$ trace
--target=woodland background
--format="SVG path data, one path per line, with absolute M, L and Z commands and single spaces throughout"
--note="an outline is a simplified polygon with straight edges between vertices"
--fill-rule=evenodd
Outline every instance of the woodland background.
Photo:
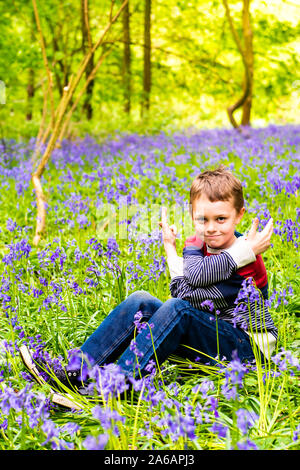
M 300 85 L 300 5 L 297 0 L 208 1 L 198 0 L 129 0 L 122 12 L 104 37 L 102 43 L 92 55 L 82 79 L 86 78 L 102 55 L 106 56 L 93 79 L 89 83 L 66 129 L 66 137 L 78 136 L 87 134 L 99 137 L 121 131 L 154 132 L 190 127 L 204 128 L 232 126 L 226 109 L 237 103 L 245 91 L 247 72 L 249 80 L 248 100 L 235 112 L 235 122 L 257 126 L 272 124 L 299 123 Z M 0 3 L 0 138 L 31 138 L 37 135 L 43 115 L 43 108 L 50 75 L 54 104 L 60 100 L 72 74 L 76 73 L 82 59 L 104 30 L 110 18 L 122 5 L 122 1 L 94 0 L 65 1 L 51 0 L 36 3 L 40 24 L 39 32 L 32 2 L 28 0 L 15 0 Z M 42 36 L 48 67 L 47 73 L 41 49 Z M 73 96 L 67 109 L 72 107 Z

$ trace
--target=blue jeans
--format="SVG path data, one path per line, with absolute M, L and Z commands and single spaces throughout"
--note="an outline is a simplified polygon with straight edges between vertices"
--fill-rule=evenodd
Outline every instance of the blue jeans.
M 103 365 L 114 362 L 118 359 L 118 363 L 126 375 L 136 377 L 138 373 L 137 366 L 137 356 L 139 373 L 143 376 L 147 373 L 146 367 L 151 359 L 160 364 L 172 354 L 210 364 L 216 364 L 214 358 L 218 357 L 217 324 L 219 343 L 219 355 L 220 359 L 232 360 L 232 354 L 235 349 L 241 361 L 253 360 L 254 356 L 248 335 L 242 330 L 221 319 L 215 320 L 214 315 L 193 308 L 189 302 L 178 298 L 172 298 L 163 303 L 163 302 L 144 291 L 136 291 L 112 310 L 95 331 L 85 342 L 81 348 L 82 352 L 90 358 L 93 364 Z M 142 311 L 142 321 L 151 324 L 152 338 L 148 326 L 137 333 L 135 338 L 137 350 L 142 354 L 137 355 L 130 344 L 135 334 L 134 316 L 138 311 Z M 194 349 L 188 349 L 185 345 Z

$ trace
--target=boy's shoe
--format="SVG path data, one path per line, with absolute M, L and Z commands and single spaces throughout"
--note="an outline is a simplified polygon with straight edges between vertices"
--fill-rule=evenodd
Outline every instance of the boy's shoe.
M 50 397 L 51 402 L 56 405 L 65 409 L 74 410 L 83 410 L 84 406 L 76 401 L 75 396 L 59 394 L 60 393 L 53 392 Z M 90 401 L 90 399 L 93 403 L 97 403 L 101 402 L 101 398 L 95 394 L 93 390 L 91 390 L 87 387 L 79 387 L 77 391 L 79 395 L 83 396 Z
M 82 408 L 79 404 L 75 403 L 72 398 L 72 397 L 69 398 L 63 395 L 57 393 L 53 393 L 50 398 L 52 403 L 61 407 L 66 408 L 72 410 L 81 410 Z
M 25 366 L 29 371 L 31 375 L 40 385 L 47 384 L 55 388 L 59 388 L 59 384 L 61 384 L 68 388 L 73 389 L 77 389 L 82 385 L 80 381 L 81 371 L 79 370 L 72 370 L 64 369 L 63 367 L 54 369 L 56 371 L 48 372 L 46 365 L 39 361 L 34 362 L 31 355 L 29 348 L 24 344 L 20 346 L 19 350 L 21 358 Z M 50 379 L 45 380 L 40 372 L 46 372 Z
M 20 356 L 23 362 L 23 363 L 28 370 L 31 375 L 38 383 L 42 385 L 46 383 L 47 383 L 40 373 L 36 365 L 33 361 L 31 354 L 28 348 L 25 344 L 22 344 L 19 348 L 19 350 Z

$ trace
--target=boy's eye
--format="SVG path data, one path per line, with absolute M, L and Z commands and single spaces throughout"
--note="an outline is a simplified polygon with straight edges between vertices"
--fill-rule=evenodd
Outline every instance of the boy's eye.
M 204 217 L 199 216 L 195 218 L 195 221 L 199 223 L 204 223 L 208 220 Z M 226 217 L 221 216 L 216 218 L 216 220 L 219 222 L 224 222 L 226 219 Z

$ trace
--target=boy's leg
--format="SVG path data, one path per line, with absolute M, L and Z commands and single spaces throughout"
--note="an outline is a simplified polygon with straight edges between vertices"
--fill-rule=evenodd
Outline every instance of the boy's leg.
M 92 364 L 101 364 L 114 362 L 127 347 L 132 339 L 135 327 L 134 322 L 134 316 L 138 311 L 142 311 L 143 315 L 142 320 L 146 322 L 163 303 L 158 299 L 154 297 L 145 291 L 136 291 L 112 310 L 112 311 L 103 321 L 95 331 L 85 342 L 81 348 L 82 352 L 91 360 Z
M 137 359 L 135 351 L 129 346 L 119 359 L 118 363 L 127 375 L 138 376 L 138 368 L 142 376 L 148 373 L 145 369 L 150 360 L 158 360 L 159 365 L 172 353 L 195 360 L 198 356 L 201 362 L 215 363 L 214 358 L 217 358 L 219 348 L 220 361 L 225 357 L 229 362 L 232 358 L 232 352 L 236 349 L 239 359 L 244 360 L 253 360 L 254 356 L 248 336 L 245 332 L 218 318 L 217 329 L 214 315 L 194 308 L 187 301 L 177 298 L 171 298 L 161 305 L 151 317 L 152 331 L 152 337 L 149 338 L 149 329 L 142 330 L 136 337 L 136 347 L 140 354 Z M 196 351 L 185 347 L 181 345 L 187 345 Z

